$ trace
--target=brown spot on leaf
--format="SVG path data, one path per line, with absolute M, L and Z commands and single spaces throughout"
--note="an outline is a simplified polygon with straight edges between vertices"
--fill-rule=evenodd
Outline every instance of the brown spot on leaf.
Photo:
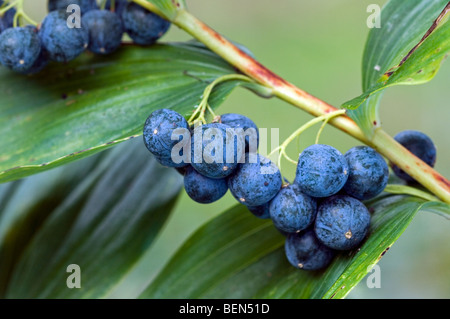
M 444 18 L 450 11 L 450 2 L 449 2 L 427 31 L 420 41 L 415 45 L 401 61 L 398 65 L 390 69 L 389 72 L 385 73 L 386 76 L 389 77 L 393 74 L 395 70 L 402 66 L 417 49 L 433 32 L 439 25 L 440 23 Z
M 388 247 L 381 253 L 380 258 L 384 256 L 390 248 L 391 247 Z

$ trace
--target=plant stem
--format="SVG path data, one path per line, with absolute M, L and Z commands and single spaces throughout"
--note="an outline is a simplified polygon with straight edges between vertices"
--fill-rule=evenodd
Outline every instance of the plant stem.
M 375 132 L 372 142 L 377 150 L 407 173 L 431 192 L 447 203 L 450 203 L 450 182 L 436 171 L 405 148 L 384 131 L 380 129 Z
M 254 59 L 242 51 L 225 38 L 185 10 L 181 8 L 172 22 L 201 42 L 232 65 L 259 83 L 271 89 L 275 96 L 315 116 L 319 116 L 336 111 L 338 109 L 300 89 L 278 76 Z M 380 128 L 375 131 L 371 139 L 365 136 L 355 122 L 345 115 L 341 115 L 328 122 L 334 126 L 375 149 L 414 178 L 431 192 L 447 203 L 450 203 L 450 184 L 448 180 L 411 153 Z M 144 0 L 132 0 L 149 10 L 155 11 L 155 6 Z
M 16 13 L 14 17 L 13 23 L 13 27 L 16 27 L 21 25 L 19 18 L 22 18 L 26 21 L 35 26 L 39 25 L 38 24 L 38 23 L 29 17 L 26 13 L 23 8 L 23 1 L 25 0 L 15 0 L 17 1 L 13 1 L 6 6 L 0 9 L 0 16 L 5 12 L 15 6 L 16 6 Z
M 105 10 L 106 6 L 106 4 L 107 0 L 102 0 L 100 4 L 100 8 L 101 10 Z M 111 0 L 110 7 L 111 7 L 111 11 L 115 12 L 114 11 L 114 0 Z

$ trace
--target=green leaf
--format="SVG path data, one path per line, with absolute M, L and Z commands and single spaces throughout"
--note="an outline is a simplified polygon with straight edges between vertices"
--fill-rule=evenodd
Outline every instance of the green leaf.
M 369 137 L 380 124 L 378 108 L 382 91 L 389 86 L 420 84 L 430 81 L 437 73 L 442 62 L 450 51 L 450 3 L 446 0 L 413 0 L 409 1 L 395 0 L 390 0 L 384 7 L 381 13 L 381 28 L 372 28 L 367 41 L 363 61 L 363 94 L 343 104 L 342 107 L 349 109 L 348 114 L 363 130 Z
M 0 136 L 0 183 L 17 179 L 49 169 L 93 154 L 141 134 L 143 125 L 149 114 L 155 109 L 166 108 L 174 109 L 187 117 L 200 102 L 203 91 L 209 82 L 224 74 L 235 73 L 234 69 L 212 52 L 195 45 L 183 44 L 159 44 L 147 48 L 124 46 L 113 55 L 98 57 L 88 53 L 68 64 L 53 64 L 38 75 L 27 77 L 10 72 L 0 67 Z M 219 85 L 210 98 L 213 107 L 217 107 L 238 83 L 230 81 Z
M 0 193 L 9 193 L 12 203 L 8 204 L 8 199 L 4 195 L 0 206 L 12 206 L 12 210 L 3 210 L 1 214 L 2 221 L 13 218 L 12 213 L 20 213 L 28 222 L 15 221 L 9 223 L 8 227 L 0 233 L 0 274 L 3 284 L 7 284 L 4 296 L 8 298 L 97 298 L 106 297 L 125 276 L 152 243 L 169 215 L 182 184 L 182 178 L 175 170 L 161 167 L 153 158 L 146 149 L 141 139 L 135 139 L 110 151 L 105 156 L 102 152 L 94 165 L 74 170 L 80 176 L 78 185 L 72 185 L 62 190 L 65 195 L 57 204 L 52 204 L 53 191 L 65 186 L 60 181 L 71 175 L 72 166 L 66 166 L 51 187 L 46 186 L 46 195 L 35 198 L 33 193 L 40 182 L 49 181 L 49 177 L 54 171 L 2 186 Z M 81 289 L 70 289 L 65 285 L 69 274 L 66 270 L 69 264 L 78 264 L 81 269 Z M 17 198 L 32 196 L 32 204 L 16 208 Z M 17 244 L 15 238 L 24 241 Z M 22 240 L 20 236 L 26 236 L 27 240 Z M 39 219 L 39 223 L 31 223 Z
M 26 246 L 34 235 L 35 231 L 45 220 L 48 216 L 65 198 L 69 190 L 79 183 L 84 179 L 87 172 L 95 172 L 99 162 L 102 158 L 107 158 L 109 151 L 107 151 L 94 156 L 71 164 L 63 168 L 60 167 L 53 170 L 24 179 L 9 183 L 0 185 L 0 296 L 3 296 L 7 287 L 7 283 L 10 277 L 15 264 Z
M 357 251 L 340 253 L 325 271 L 308 272 L 296 269 L 288 263 L 284 254 L 284 237 L 275 229 L 270 221 L 257 219 L 242 206 L 237 206 L 222 214 L 199 229 L 179 250 L 156 278 L 142 294 L 140 298 L 340 298 L 345 297 L 352 288 L 356 286 L 400 236 L 418 211 L 428 209 L 442 210 L 441 203 L 427 202 L 419 198 L 396 196 L 385 196 L 369 204 L 370 211 L 374 211 L 369 237 Z
M 387 184 L 384 190 L 384 192 L 386 192 L 392 194 L 402 194 L 409 195 L 421 198 L 430 201 L 439 201 L 439 199 L 433 195 L 428 192 L 419 189 L 415 187 L 405 185 L 397 184 Z

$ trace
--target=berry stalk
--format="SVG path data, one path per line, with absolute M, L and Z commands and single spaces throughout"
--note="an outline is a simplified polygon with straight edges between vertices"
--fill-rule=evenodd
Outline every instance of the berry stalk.
M 213 117 L 216 117 L 208 102 L 210 96 L 215 86 L 216 86 L 223 82 L 236 80 L 248 82 L 252 83 L 253 81 L 252 79 L 244 75 L 238 74 L 231 74 L 220 77 L 216 79 L 210 84 L 206 87 L 204 91 L 202 100 L 199 105 L 189 119 L 188 122 L 191 125 L 195 123 L 193 122 L 198 120 L 205 124 L 206 124 L 206 120 L 204 116 L 207 109 Z
M 289 144 L 297 138 L 305 131 L 309 128 L 322 121 L 325 124 L 330 120 L 335 117 L 345 114 L 346 110 L 337 110 L 337 111 L 319 116 L 311 120 L 303 125 L 293 133 L 278 147 L 273 150 L 268 156 L 268 157 L 272 156 L 275 152 L 279 151 L 278 159 L 277 161 L 279 169 L 281 170 L 281 159 L 283 155 L 287 160 L 297 166 L 297 161 L 292 159 L 287 155 L 286 150 Z M 323 128 L 322 126 L 318 133 L 316 139 L 316 144 L 318 144 L 318 141 Z
M 172 22 L 198 40 L 239 70 L 259 83 L 271 89 L 273 95 L 317 117 L 340 110 L 304 91 L 277 75 L 241 50 L 214 30 L 185 10 L 180 9 Z M 369 140 L 353 120 L 343 114 L 330 120 L 329 123 L 364 143 L 372 147 L 415 179 L 431 192 L 445 202 L 450 204 L 450 182 L 444 177 L 410 152 L 381 129 L 377 129 Z M 136 3 L 160 15 L 162 14 L 154 5 L 145 0 L 132 0 Z
M 38 25 L 36 21 L 35 21 L 27 15 L 23 8 L 23 1 L 25 0 L 15 0 L 17 1 L 12 1 L 8 3 L 6 1 L 3 6 L 3 7 L 0 8 L 0 16 L 4 14 L 7 11 L 14 7 L 16 7 L 17 11 L 14 17 L 13 27 L 17 27 L 21 25 L 19 19 L 20 18 L 22 18 L 27 22 L 32 25 L 36 26 Z

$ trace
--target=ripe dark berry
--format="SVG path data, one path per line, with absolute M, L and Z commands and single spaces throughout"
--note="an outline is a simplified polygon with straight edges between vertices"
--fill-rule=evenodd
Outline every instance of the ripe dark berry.
M 14 17 L 16 13 L 16 9 L 14 8 L 12 8 L 8 10 L 1 16 L 0 17 L 0 33 L 9 28 L 12 28 L 13 26 Z M 3 5 L 3 1 L 1 0 L 0 1 L 0 6 L 2 6 Z
M 45 18 L 39 31 L 39 35 L 44 48 L 48 51 L 50 59 L 59 62 L 66 62 L 75 58 L 79 55 L 88 47 L 89 35 L 87 27 L 83 24 L 83 19 L 81 19 L 82 24 L 80 28 L 69 28 L 67 24 L 67 13 L 62 10 L 50 12 Z
M 95 10 L 98 9 L 98 4 L 97 6 L 96 0 L 49 0 L 48 3 L 48 10 L 49 12 L 57 10 L 62 10 L 66 11 L 68 6 L 72 4 L 74 4 L 80 6 L 81 14 L 85 15 L 84 14 L 91 10 Z
M 259 131 L 257 126 L 252 120 L 247 117 L 240 114 L 230 113 L 221 115 L 221 123 L 225 124 L 235 129 L 242 128 L 244 132 L 245 136 L 245 140 L 247 149 L 251 151 L 256 152 L 258 148 L 259 144 Z M 251 144 L 253 147 L 252 149 L 248 149 Z
M 285 242 L 285 251 L 287 259 L 294 267 L 305 270 L 317 270 L 322 269 L 329 265 L 334 256 L 335 252 L 321 243 L 316 237 L 313 230 L 311 229 L 298 233 L 293 233 L 288 235 Z
M 144 142 L 148 150 L 157 157 L 159 161 L 164 163 L 163 165 L 169 166 L 172 161 L 172 150 L 176 150 L 173 148 L 180 142 L 182 147 L 186 145 L 190 142 L 189 133 L 189 127 L 187 122 L 181 114 L 169 109 L 160 109 L 151 113 L 147 119 L 144 126 L 143 133 Z M 172 140 L 172 134 L 178 139 Z M 190 150 L 189 145 L 186 150 Z M 186 134 L 188 139 L 184 138 Z
M 22 72 L 25 74 L 35 74 L 41 71 L 47 66 L 49 62 L 49 58 L 48 53 L 43 46 L 41 49 L 40 53 L 38 57 L 31 67 L 32 68 L 28 69 L 26 72 Z M 37 27 L 29 25 L 25 27 L 32 29 L 34 33 L 38 33 Z
M 394 139 L 406 148 L 412 153 L 429 165 L 429 166 L 434 167 L 436 160 L 436 148 L 432 140 L 428 136 L 421 132 L 412 130 L 407 130 L 397 134 Z M 399 177 L 408 182 L 412 182 L 415 180 L 393 163 L 390 164 L 395 174 Z
M 190 166 L 188 166 L 185 173 L 184 178 L 184 186 L 186 191 L 190 198 L 197 202 L 205 204 L 215 202 L 226 194 L 228 188 L 226 179 L 212 179 L 202 175 Z
M 341 195 L 337 195 L 324 200 L 319 206 L 315 224 L 315 233 L 319 240 L 325 245 L 333 249 L 340 250 L 349 250 L 358 246 L 367 235 L 370 223 L 371 216 L 365 205 L 358 200 L 349 196 Z
M 315 197 L 327 197 L 335 194 L 339 192 L 346 182 L 348 177 L 348 165 L 346 160 L 340 152 L 331 146 L 327 145 L 316 144 L 308 147 L 300 154 L 294 183 L 300 186 L 303 193 Z
M 277 166 L 267 158 L 259 154 L 253 154 L 254 156 L 247 154 L 245 159 L 245 163 L 240 164 L 235 173 L 228 178 L 228 185 L 230 190 L 233 195 L 239 202 L 248 206 L 259 206 L 267 203 L 275 197 L 281 187 L 281 174 Z M 257 157 L 255 162 L 252 157 Z
M 247 206 L 248 210 L 255 216 L 261 219 L 269 219 L 270 217 L 270 212 L 269 208 L 270 206 L 269 204 L 271 203 L 267 203 L 259 206 Z
M 115 13 L 105 10 L 91 10 L 84 15 L 83 19 L 89 31 L 89 50 L 97 54 L 109 54 L 115 51 L 120 46 L 123 33 L 122 23 L 119 17 Z
M 123 10 L 121 16 L 125 31 L 136 44 L 145 45 L 150 45 L 154 43 L 167 32 L 170 26 L 170 22 L 164 19 L 150 11 L 134 3 L 129 3 Z
M 344 188 L 347 194 L 360 200 L 366 200 L 374 197 L 383 191 L 387 184 L 389 176 L 389 171 L 388 166 L 383 157 L 372 148 L 365 146 L 359 146 L 352 148 L 344 155 L 349 165 L 349 176 Z
M 245 143 L 242 136 L 234 134 L 234 129 L 224 124 L 218 123 L 211 123 L 196 127 L 192 136 L 192 141 L 191 146 L 192 150 L 191 157 L 191 164 L 197 171 L 205 176 L 212 178 L 223 178 L 232 174 L 237 167 L 239 162 L 242 162 L 245 154 L 244 151 Z
M 15 28 L 9 28 L 0 34 L 0 62 L 5 66 L 14 71 L 24 73 L 30 70 L 40 55 L 41 49 L 41 43 L 37 34 L 32 28 L 24 27 L 19 27 Z
M 316 213 L 317 207 L 316 201 L 309 196 L 302 193 L 298 185 L 293 184 L 286 187 L 282 188 L 271 202 L 270 205 L 270 216 L 276 228 L 289 233 L 299 232 L 307 228 L 313 224 Z
M 49 59 L 47 51 L 43 48 L 42 48 L 40 53 L 38 57 L 34 63 L 31 67 L 31 68 L 24 72 L 26 74 L 35 74 L 41 71 L 48 65 L 49 61 Z

